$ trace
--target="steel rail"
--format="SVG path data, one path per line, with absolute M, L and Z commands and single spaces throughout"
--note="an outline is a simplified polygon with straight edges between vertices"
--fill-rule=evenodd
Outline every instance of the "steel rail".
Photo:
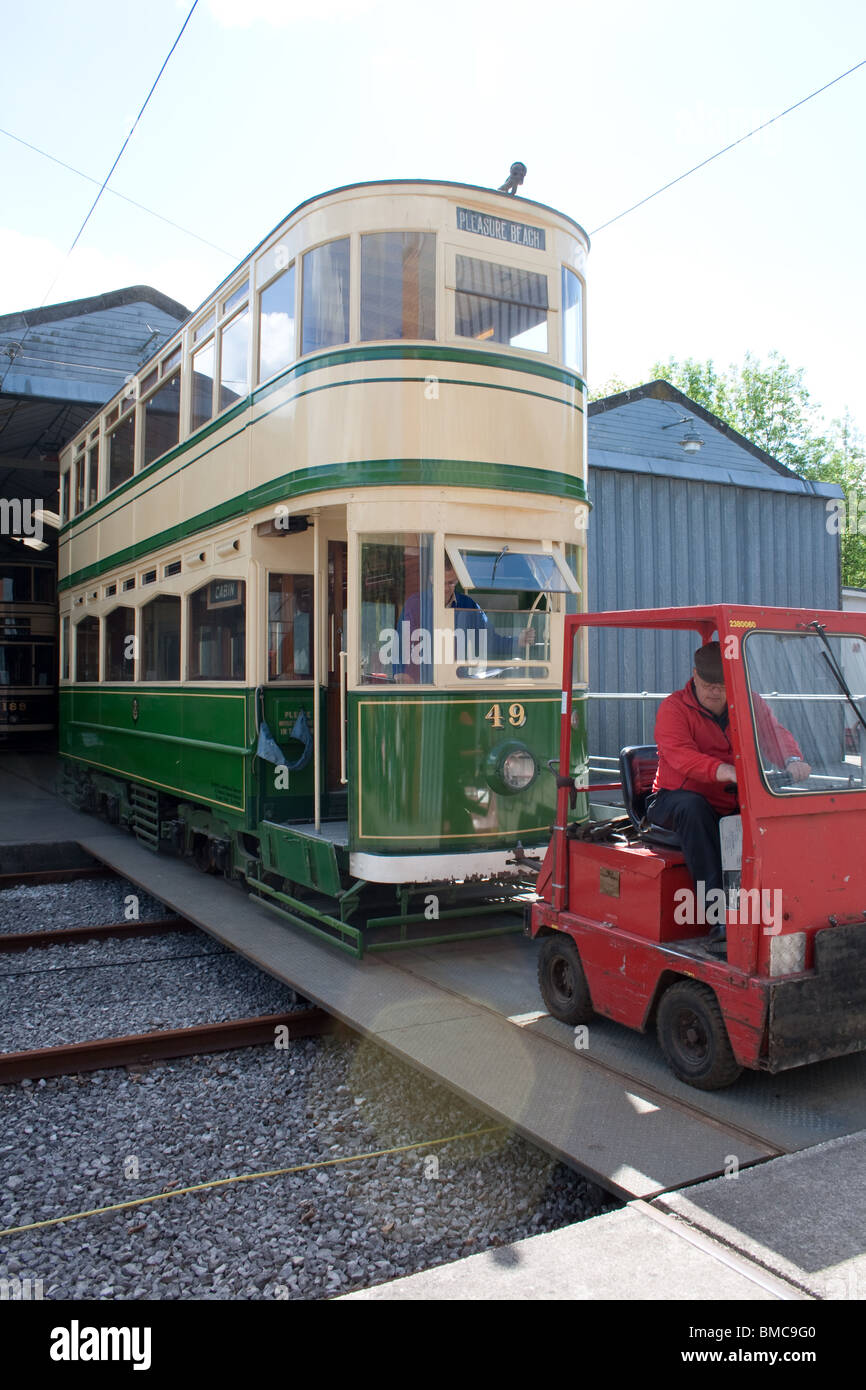
M 42 948 L 65 943 L 73 944 L 93 939 L 110 938 L 137 938 L 171 933 L 190 934 L 200 930 L 194 924 L 179 915 L 163 918 L 51 929 L 32 932 L 6 933 L 0 932 L 0 955 L 35 948 Z
M 99 1039 L 47 1048 L 0 1054 L 0 1084 L 4 1084 L 149 1062 L 159 1060 L 275 1043 L 278 1029 L 286 1028 L 285 1041 L 331 1033 L 337 1026 L 337 1020 L 318 1007 L 293 1012 L 244 1018 L 177 1029 Z
M 62 869 L 30 871 L 8 872 L 0 874 L 0 889 L 15 884 L 26 886 L 60 883 L 81 879 L 106 876 L 120 877 L 104 864 L 95 866 L 66 868 Z

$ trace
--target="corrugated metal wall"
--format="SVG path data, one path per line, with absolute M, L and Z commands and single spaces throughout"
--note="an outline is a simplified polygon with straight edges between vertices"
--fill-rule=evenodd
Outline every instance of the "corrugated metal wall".
M 827 533 L 825 498 L 590 467 L 589 590 L 586 606 L 592 611 L 720 602 L 818 608 L 840 608 L 839 538 Z M 601 632 L 589 631 L 590 690 L 669 692 L 682 687 L 690 676 L 697 635 L 677 633 Z M 643 720 L 639 701 L 591 701 L 588 746 L 592 755 L 614 756 L 628 743 L 652 742 L 657 702 L 646 702 Z

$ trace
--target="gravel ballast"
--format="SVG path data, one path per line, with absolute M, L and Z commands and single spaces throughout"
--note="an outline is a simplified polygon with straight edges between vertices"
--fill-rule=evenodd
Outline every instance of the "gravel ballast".
M 71 881 L 66 883 L 24 884 L 4 888 L 0 894 L 0 932 L 20 933 L 118 922 L 131 919 L 150 920 L 173 915 L 170 909 L 142 889 L 106 870 L 104 877 Z
M 44 1297 L 58 1299 L 307 1299 L 333 1296 L 549 1230 L 617 1206 L 611 1197 L 503 1129 L 472 1139 L 373 1157 L 359 1155 L 488 1128 L 494 1123 L 369 1042 L 319 1038 L 291 1043 L 287 1049 L 261 1048 L 161 1064 L 137 1071 L 113 1070 L 2 1088 L 3 1136 L 0 1145 L 0 1230 L 224 1177 L 348 1157 L 353 1161 L 218 1188 L 0 1238 L 0 1277 L 41 1279 Z

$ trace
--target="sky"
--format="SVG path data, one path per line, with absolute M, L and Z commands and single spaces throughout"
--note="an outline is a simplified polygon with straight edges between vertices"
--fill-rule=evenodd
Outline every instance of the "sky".
M 496 187 L 517 159 L 529 168 L 522 192 L 575 218 L 593 237 L 587 270 L 589 386 L 648 379 L 655 360 L 710 357 L 719 368 L 776 350 L 805 373 L 805 383 L 828 421 L 847 410 L 866 431 L 866 183 L 863 173 L 866 66 L 608 228 L 601 224 L 866 58 L 866 7 L 858 0 L 654 0 L 533 0 L 439 0 L 431 6 L 386 0 L 200 0 L 103 196 L 71 256 L 67 252 L 190 8 L 191 1 L 40 0 L 6 10 L 3 22 L 4 78 L 0 104 L 0 287 L 0 314 L 144 282 L 193 309 L 298 202 L 344 183 L 396 177 L 438 178 Z M 25 141 L 96 180 L 93 184 L 18 142 Z M 116 196 L 142 203 L 168 223 Z

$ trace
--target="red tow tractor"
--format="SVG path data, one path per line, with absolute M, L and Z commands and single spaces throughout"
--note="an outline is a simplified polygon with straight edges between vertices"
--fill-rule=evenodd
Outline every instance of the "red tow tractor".
M 866 614 L 721 605 L 600 613 L 566 617 L 562 713 L 556 826 L 537 883 L 538 900 L 531 910 L 529 934 L 540 938 L 539 983 L 549 1013 L 570 1025 L 586 1024 L 598 1014 L 643 1032 L 655 1025 L 663 1053 L 677 1077 L 709 1091 L 733 1084 L 744 1068 L 773 1072 L 866 1049 Z M 585 765 L 572 770 L 572 733 L 584 725 L 572 674 L 575 640 L 588 627 L 692 631 L 705 643 L 717 636 L 723 653 L 733 761 L 737 771 L 739 812 L 720 821 L 726 900 L 727 948 L 713 949 L 703 900 L 670 833 L 647 824 L 643 811 L 658 760 L 654 746 L 624 749 L 620 759 L 624 815 L 607 821 L 573 816 L 579 794 L 588 792 Z M 756 696 L 769 704 L 776 719 L 797 738 L 812 775 L 796 782 L 784 768 L 772 767 L 760 745 L 754 712 Z

